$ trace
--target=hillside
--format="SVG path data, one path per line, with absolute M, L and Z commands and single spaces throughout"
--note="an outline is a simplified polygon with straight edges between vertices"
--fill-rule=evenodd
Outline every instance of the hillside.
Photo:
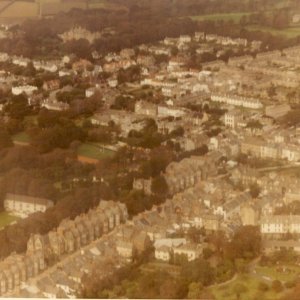
M 0 2 L 0 21 L 4 22 L 7 21 L 11 21 L 22 20 L 28 18 L 36 18 L 40 16 L 48 17 L 63 12 L 67 12 L 75 8 L 79 9 L 96 8 L 104 8 L 113 10 L 122 8 L 122 6 L 110 4 L 107 0 L 74 0 L 70 1 L 62 0 L 36 0 L 38 1 L 15 0 L 9 1 L 5 0 Z

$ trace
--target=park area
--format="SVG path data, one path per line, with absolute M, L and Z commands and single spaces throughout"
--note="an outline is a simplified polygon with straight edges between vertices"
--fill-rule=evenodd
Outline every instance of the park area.
M 10 215 L 6 212 L 1 212 L 0 215 L 0 230 L 6 226 L 18 220 L 18 218 L 14 216 Z
M 234 280 L 230 281 L 226 284 L 218 285 L 210 287 L 209 289 L 214 296 L 216 300 L 237 300 L 235 299 L 244 300 L 250 300 L 254 299 L 265 300 L 275 300 L 279 299 L 283 296 L 284 292 L 277 292 L 271 288 L 266 287 L 262 279 L 249 275 L 238 275 Z
M 296 280 L 299 276 L 300 272 L 300 267 L 295 265 L 283 265 L 285 266 L 281 266 L 267 267 L 257 266 L 255 270 L 257 275 L 263 277 L 272 281 L 274 280 L 278 280 L 282 282 L 287 282 Z

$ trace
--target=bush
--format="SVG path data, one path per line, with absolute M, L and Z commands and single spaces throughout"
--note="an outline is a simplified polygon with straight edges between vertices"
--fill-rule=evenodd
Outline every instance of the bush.
M 278 280 L 274 280 L 272 283 L 272 288 L 275 292 L 279 293 L 283 290 L 283 286 L 281 282 Z
M 296 285 L 296 281 L 295 280 L 291 280 L 291 281 L 284 282 L 286 283 L 284 284 L 286 288 L 291 289 L 289 288 L 294 288 Z
M 262 282 L 260 282 L 258 286 L 258 289 L 261 291 L 266 292 L 269 288 L 269 287 L 266 283 Z
M 214 253 L 213 250 L 212 250 L 209 248 L 204 248 L 203 251 L 203 257 L 206 259 L 210 258 Z

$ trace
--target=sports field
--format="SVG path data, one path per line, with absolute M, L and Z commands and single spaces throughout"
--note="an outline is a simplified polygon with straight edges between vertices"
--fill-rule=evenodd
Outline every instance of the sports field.
M 87 157 L 88 158 L 100 160 L 104 158 L 110 157 L 114 155 L 114 152 L 111 150 L 105 148 L 100 145 L 89 143 L 85 143 L 80 146 L 77 153 L 78 153 L 79 156 Z

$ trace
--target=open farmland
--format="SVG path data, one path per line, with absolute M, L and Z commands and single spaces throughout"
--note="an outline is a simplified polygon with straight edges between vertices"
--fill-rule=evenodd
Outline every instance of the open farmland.
M 248 13 L 244 12 L 246 13 L 229 13 L 211 14 L 207 15 L 191 16 L 190 18 L 195 21 L 204 21 L 208 20 L 215 21 L 222 20 L 227 21 L 231 20 L 238 23 L 243 16 L 247 16 L 251 13 Z
M 261 31 L 265 32 L 278 36 L 284 36 L 288 38 L 294 38 L 298 36 L 300 36 L 300 26 L 290 27 L 281 30 L 272 28 L 271 27 L 255 26 L 247 26 L 246 29 L 252 31 Z

